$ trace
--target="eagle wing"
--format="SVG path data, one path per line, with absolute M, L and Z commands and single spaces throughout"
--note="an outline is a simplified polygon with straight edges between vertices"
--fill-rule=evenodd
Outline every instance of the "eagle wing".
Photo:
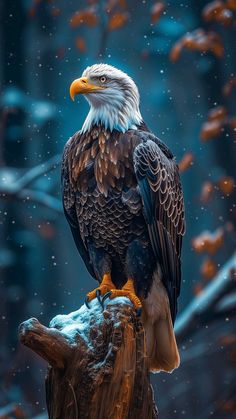
M 73 237 L 78 250 L 91 276 L 95 278 L 95 274 L 92 266 L 90 262 L 89 254 L 85 246 L 81 236 L 78 222 L 76 212 L 76 194 L 80 192 L 74 192 L 72 185 L 70 181 L 69 169 L 68 154 L 70 151 L 70 146 L 72 141 L 74 137 L 72 137 L 65 146 L 63 154 L 62 162 L 61 177 L 62 195 L 63 207 L 66 218 L 70 226 Z
M 183 195 L 179 175 L 178 167 L 171 153 L 168 149 L 161 141 L 151 134 L 146 135 L 142 133 L 143 139 L 134 150 L 133 159 L 135 172 L 140 192 L 142 199 L 144 216 L 147 223 L 151 245 L 162 272 L 162 280 L 167 291 L 170 303 L 170 307 L 172 320 L 174 322 L 177 311 L 177 298 L 180 292 L 181 272 L 181 262 L 180 258 L 181 254 L 182 238 L 185 231 L 184 208 Z

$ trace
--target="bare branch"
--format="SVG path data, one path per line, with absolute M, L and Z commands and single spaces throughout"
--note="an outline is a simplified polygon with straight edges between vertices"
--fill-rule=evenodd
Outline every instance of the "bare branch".
M 54 328 L 48 328 L 44 326 L 36 319 L 32 318 L 22 323 L 19 327 L 19 336 L 21 343 L 30 348 L 44 359 L 51 365 L 57 368 L 61 369 L 65 367 L 66 362 L 69 358 L 71 354 L 72 350 L 68 339 L 63 333 L 58 330 Z
M 62 213 L 62 205 L 60 200 L 45 192 L 37 189 L 28 189 L 27 186 L 34 181 L 43 175 L 56 168 L 59 164 L 61 160 L 61 155 L 57 154 L 45 162 L 30 169 L 19 179 L 10 183 L 4 184 L 6 183 L 0 184 L 0 194 L 1 198 L 6 199 L 12 197 L 16 199 L 21 200 L 32 201 L 44 206 L 58 213 Z
M 24 188 L 34 181 L 38 178 L 54 169 L 60 164 L 61 160 L 61 154 L 57 154 L 52 157 L 48 160 L 28 170 L 16 183 L 19 190 Z

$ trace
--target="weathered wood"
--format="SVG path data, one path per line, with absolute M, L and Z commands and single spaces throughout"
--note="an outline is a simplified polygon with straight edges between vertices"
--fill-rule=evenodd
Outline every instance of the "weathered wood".
M 42 325 L 35 319 L 30 319 L 20 325 L 19 334 L 21 342 L 33 350 L 49 362 L 48 375 L 46 379 L 46 394 L 49 419 L 135 419 L 139 418 L 153 419 L 158 417 L 157 409 L 154 402 L 152 388 L 150 384 L 144 332 L 141 320 L 137 316 L 128 299 L 118 298 L 105 304 L 104 311 L 97 300 L 92 301 L 90 310 L 83 306 L 79 310 L 68 315 L 59 315 L 52 320 L 49 328 Z

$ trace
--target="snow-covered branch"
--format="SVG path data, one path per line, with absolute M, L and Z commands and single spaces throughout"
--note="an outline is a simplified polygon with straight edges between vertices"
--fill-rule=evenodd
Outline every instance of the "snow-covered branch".
M 61 201 L 55 197 L 52 196 L 44 191 L 33 188 L 27 188 L 30 184 L 42 176 L 46 174 L 52 170 L 57 168 L 60 163 L 61 159 L 61 155 L 57 154 L 52 157 L 48 160 L 43 163 L 36 166 L 30 169 L 22 176 L 16 180 L 11 180 L 5 181 L 2 176 L 0 179 L 0 197 L 6 199 L 12 197 L 19 200 L 24 201 L 32 201 L 39 204 L 44 206 L 54 211 L 61 213 L 62 209 Z M 9 168 L 6 168 L 8 172 L 13 169 Z
M 175 329 L 176 334 L 179 340 L 184 338 L 193 332 L 205 322 L 206 323 L 216 316 L 221 312 L 225 313 L 226 309 L 231 310 L 232 308 L 232 301 L 223 303 L 226 299 L 226 295 L 228 294 L 236 288 L 236 251 L 219 272 L 216 277 L 204 290 L 201 294 L 194 298 L 192 302 L 187 307 L 179 317 L 176 322 Z
M 116 418 L 120 417 L 134 419 L 138 417 L 149 419 L 157 419 L 158 415 L 153 398 L 153 394 L 149 379 L 148 359 L 145 350 L 145 338 L 143 326 L 129 300 L 119 298 L 104 303 L 104 309 L 96 298 L 92 301 L 89 309 L 84 305 L 78 310 L 67 315 L 58 315 L 51 322 L 49 328 L 45 327 L 35 319 L 28 320 L 20 326 L 19 333 L 21 342 L 48 361 L 50 365 L 48 376 L 46 380 L 47 404 L 50 419 L 63 418 L 70 419 L 107 417 Z

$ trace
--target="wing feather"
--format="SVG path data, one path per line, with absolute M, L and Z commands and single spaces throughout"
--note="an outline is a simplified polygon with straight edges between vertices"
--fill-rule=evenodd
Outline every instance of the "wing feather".
M 150 134 L 146 135 L 142 132 L 143 140 L 137 146 L 134 151 L 133 158 L 135 171 L 143 204 L 143 212 L 147 223 L 150 240 L 154 253 L 161 268 L 163 277 L 162 279 L 167 291 L 170 303 L 171 312 L 173 323 L 177 312 L 177 298 L 180 292 L 181 272 L 181 256 L 182 236 L 185 231 L 184 208 L 183 194 L 179 176 L 178 167 L 172 155 L 167 148 L 154 136 Z
M 72 137 L 67 143 L 64 149 L 62 163 L 61 175 L 62 195 L 63 207 L 66 218 L 70 226 L 73 237 L 78 250 L 91 276 L 95 277 L 95 274 L 92 265 L 91 266 L 89 255 L 81 237 L 77 218 L 76 209 L 76 194 L 73 188 L 72 184 L 70 180 L 68 158 L 68 154 L 70 151 L 71 142 L 74 137 Z

